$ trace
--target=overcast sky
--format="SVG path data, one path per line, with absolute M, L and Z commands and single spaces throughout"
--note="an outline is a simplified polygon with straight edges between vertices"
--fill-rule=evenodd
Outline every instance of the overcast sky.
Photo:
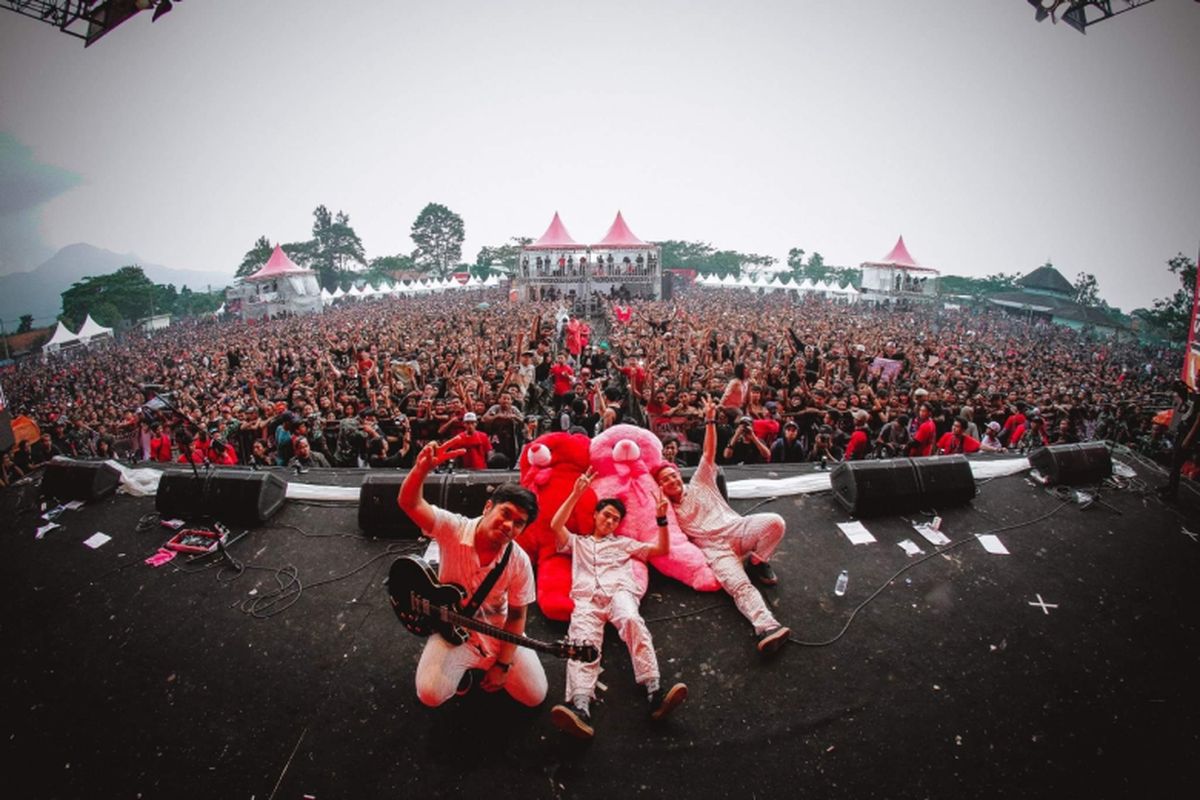
M 0 272 L 31 268 L 59 247 L 81 241 L 172 267 L 232 272 L 260 234 L 282 243 L 308 238 L 316 204 L 347 212 L 370 257 L 411 251 L 410 225 L 426 202 L 441 202 L 463 216 L 466 225 L 464 260 L 515 235 L 540 236 L 556 209 L 579 242 L 600 240 L 618 209 L 642 239 L 684 239 L 785 259 L 792 246 L 823 253 L 827 263 L 853 265 L 884 256 L 902 233 L 914 258 L 947 274 L 1027 273 L 1049 259 L 1071 281 L 1082 270 L 1097 275 L 1102 297 L 1129 312 L 1178 287 L 1164 262 L 1180 250 L 1195 259 L 1200 240 L 1200 8 L 1193 0 L 1159 0 L 1078 33 L 1064 24 L 1036 23 L 1027 0 L 787 2 L 409 2 L 405 0 L 187 0 L 154 24 L 140 14 L 90 48 L 40 22 L 0 10 Z

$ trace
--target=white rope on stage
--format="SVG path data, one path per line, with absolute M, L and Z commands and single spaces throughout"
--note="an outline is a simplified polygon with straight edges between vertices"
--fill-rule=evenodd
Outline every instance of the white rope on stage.
M 760 478 L 736 480 L 726 483 L 729 499 L 755 499 L 804 494 L 830 490 L 830 476 L 828 470 L 811 474 L 784 478 Z M 358 503 L 361 488 L 289 482 L 286 495 L 288 500 L 334 502 L 350 505 Z M 108 463 L 122 473 L 120 491 L 134 497 L 154 496 L 163 472 L 153 468 L 131 468 L 109 459 Z M 974 479 L 981 480 L 1016 474 L 1031 468 L 1026 457 L 1011 458 L 975 461 L 970 462 Z

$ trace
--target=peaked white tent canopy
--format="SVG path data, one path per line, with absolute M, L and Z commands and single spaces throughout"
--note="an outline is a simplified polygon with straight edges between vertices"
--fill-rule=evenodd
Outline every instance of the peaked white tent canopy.
M 85 342 L 89 342 L 93 340 L 106 335 L 111 337 L 113 334 L 112 328 L 101 326 L 92 319 L 90 313 L 86 316 L 85 321 L 78 334 L 78 338 Z
M 50 340 L 45 343 L 44 348 L 47 351 L 53 352 L 66 345 L 78 343 L 80 338 L 75 334 L 71 333 L 62 321 L 59 321 L 56 329 Z

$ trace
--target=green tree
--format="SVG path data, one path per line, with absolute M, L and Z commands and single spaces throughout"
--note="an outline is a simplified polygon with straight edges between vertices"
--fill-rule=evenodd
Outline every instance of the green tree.
M 805 264 L 804 258 L 806 251 L 801 248 L 793 248 L 789 250 L 786 262 L 788 266 L 792 269 L 794 277 L 801 277 Z
M 1098 293 L 1098 282 L 1094 274 L 1079 272 L 1073 287 L 1075 291 L 1075 301 L 1083 306 L 1096 307 L 1103 305 Z
M 710 244 L 698 242 L 688 242 L 676 240 L 668 240 L 657 243 L 661 251 L 661 264 L 667 268 L 691 269 L 703 272 L 708 272 L 712 271 L 710 260 L 715 251 Z
M 1141 310 L 1140 316 L 1153 326 L 1159 329 L 1172 341 L 1183 342 L 1187 340 L 1196 288 L 1197 272 L 1196 262 L 1180 253 L 1167 261 L 1168 270 L 1179 277 L 1181 286 L 1172 296 L 1155 300 L 1151 310 Z
M 413 257 L 419 268 L 432 272 L 439 277 L 447 276 L 461 260 L 465 229 L 462 218 L 445 206 L 437 203 L 429 203 L 420 212 L 412 226 L 410 235 L 416 247 Z
M 471 273 L 476 276 L 485 279 L 491 274 L 493 265 L 497 263 L 510 274 L 514 274 L 517 270 L 519 257 L 522 249 L 533 241 L 530 237 L 512 237 L 507 244 L 496 247 L 485 246 L 481 248 L 471 269 Z
M 33 314 L 25 314 L 20 316 L 19 323 L 16 333 L 20 334 L 28 332 L 32 329 L 33 319 Z
M 273 253 L 273 246 L 267 236 L 261 236 L 254 245 L 245 255 L 241 263 L 235 272 L 234 277 L 245 277 L 251 275 L 263 266 Z
M 367 264 L 361 240 L 350 224 L 349 216 L 340 210 L 334 216 L 323 204 L 314 209 L 313 238 L 311 242 L 311 264 L 317 271 L 321 285 L 328 289 L 334 287 L 348 270 L 351 263 L 357 263 L 366 268 Z
M 395 273 L 411 271 L 416 267 L 411 256 L 403 254 L 377 257 L 369 262 L 367 271 L 362 275 L 372 286 L 378 286 L 385 281 L 391 283 L 395 281 Z
M 173 286 L 157 286 L 148 279 L 140 266 L 129 265 L 107 275 L 86 277 L 62 293 L 62 317 L 72 328 L 81 325 L 89 312 L 98 323 L 110 327 L 123 319 L 132 321 L 148 316 L 155 308 L 171 309 L 176 293 Z

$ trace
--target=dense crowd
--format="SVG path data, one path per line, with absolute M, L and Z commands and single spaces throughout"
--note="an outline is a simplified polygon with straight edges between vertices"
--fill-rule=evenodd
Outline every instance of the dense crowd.
M 513 467 L 523 443 L 547 430 L 579 430 L 590 435 L 620 421 L 649 427 L 664 439 L 667 458 L 694 463 L 703 434 L 700 405 L 706 395 L 720 402 L 718 462 L 821 461 L 945 452 L 1022 451 L 1039 444 L 1108 439 L 1161 456 L 1171 450 L 1170 432 L 1153 415 L 1167 406 L 1180 355 L 1128 341 L 1096 340 L 1070 329 L 993 310 L 851 305 L 817 299 L 693 288 L 673 301 L 609 304 L 602 319 L 576 319 L 562 303 L 511 304 L 499 293 L 356 302 L 317 315 L 264 321 L 188 320 L 151 333 L 128 332 L 115 341 L 10 366 L 0 376 L 14 412 L 29 415 L 41 428 L 42 438 L 3 456 L 5 480 L 59 455 L 223 464 L 408 467 L 422 444 L 466 432 L 469 443 L 460 468 Z

